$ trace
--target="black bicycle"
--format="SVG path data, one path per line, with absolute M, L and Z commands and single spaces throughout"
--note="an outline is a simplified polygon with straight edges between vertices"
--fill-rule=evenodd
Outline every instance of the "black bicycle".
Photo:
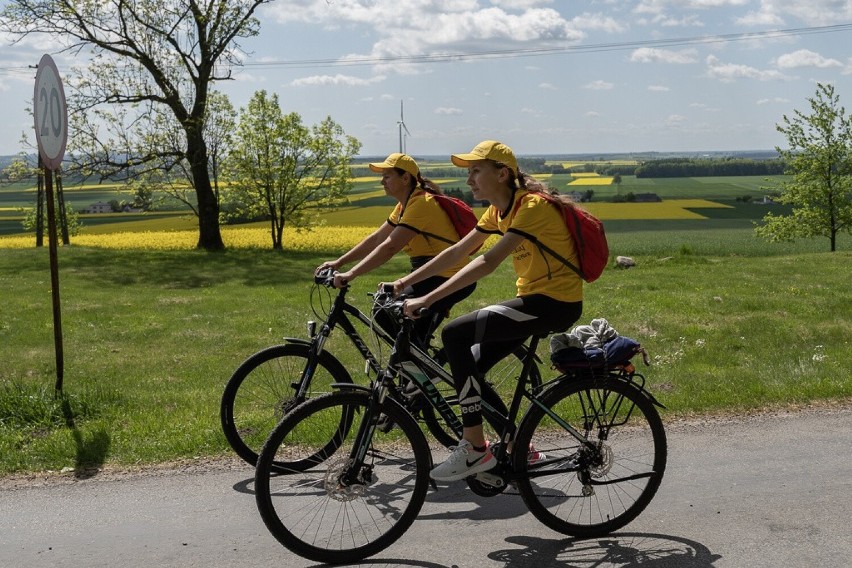
M 386 308 L 403 321 L 387 366 L 369 386 L 337 384 L 338 391 L 309 400 L 293 409 L 273 430 L 261 452 L 256 466 L 255 487 L 258 510 L 271 533 L 288 549 L 313 561 L 332 563 L 351 562 L 376 554 L 396 541 L 415 520 L 427 495 L 432 458 L 430 448 L 416 420 L 393 395 L 397 379 L 414 364 L 409 337 L 412 321 L 402 318 L 402 302 L 394 301 Z M 656 407 L 660 405 L 645 387 L 645 380 L 627 360 L 613 366 L 577 369 L 534 388 L 528 381 L 534 358 L 527 356 L 524 361 L 508 412 L 502 412 L 485 399 L 482 405 L 485 421 L 501 427 L 492 449 L 498 465 L 494 469 L 465 479 L 479 495 L 495 496 L 513 483 L 534 516 L 555 531 L 579 537 L 599 537 L 625 526 L 646 508 L 660 485 L 666 465 L 667 449 L 664 427 Z M 425 375 L 411 374 L 429 402 L 448 424 L 458 419 Z M 543 335 L 530 338 L 527 353 L 533 354 Z M 390 430 L 379 427 L 387 419 L 399 426 Z
M 221 425 L 226 438 L 236 453 L 248 463 L 255 465 L 259 451 L 272 429 L 291 409 L 308 399 L 331 391 L 331 384 L 354 383 L 352 376 L 336 356 L 327 350 L 326 344 L 333 330 L 340 326 L 365 362 L 365 375 L 375 377 L 381 372 L 382 366 L 357 329 L 354 322 L 360 322 L 377 340 L 378 345 L 393 346 L 395 337 L 379 326 L 374 325 L 371 318 L 347 301 L 348 287 L 340 288 L 332 301 L 334 271 L 328 269 L 314 276 L 310 297 L 310 304 L 315 317 L 323 322 L 318 327 L 315 321 L 308 321 L 308 339 L 287 337 L 284 343 L 266 348 L 252 355 L 239 366 L 230 378 L 223 392 L 220 409 Z M 407 377 L 404 384 L 399 386 L 398 400 L 445 446 L 455 445 L 461 435 L 460 425 L 448 424 L 435 413 L 432 405 L 426 403 Z M 449 405 L 457 404 L 452 376 L 443 367 L 446 361 L 443 351 L 430 344 L 412 345 L 410 358 L 414 368 L 409 372 L 427 375 Z M 494 404 L 503 405 L 494 389 L 508 378 L 516 377 L 526 353 L 525 347 L 517 350 L 514 356 L 503 360 L 487 372 L 488 384 L 484 396 Z M 540 385 L 542 376 L 536 363 L 529 370 L 531 384 Z M 445 314 L 431 314 L 431 332 L 438 328 Z

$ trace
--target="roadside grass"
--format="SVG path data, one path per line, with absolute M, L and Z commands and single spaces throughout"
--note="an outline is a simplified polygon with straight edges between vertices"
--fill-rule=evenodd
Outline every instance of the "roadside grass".
M 0 474 L 69 468 L 79 472 L 104 465 L 126 466 L 231 454 L 218 422 L 219 398 L 230 373 L 249 355 L 288 336 L 305 337 L 305 321 L 316 318 L 309 303 L 312 267 L 340 253 L 233 249 L 221 254 L 186 251 L 115 250 L 74 246 L 59 249 L 65 367 L 63 397 L 54 399 L 55 361 L 47 248 L 0 250 L 0 286 L 4 291 L 0 329 L 0 355 L 5 364 L 0 371 Z M 614 254 L 633 255 L 639 266 L 629 270 L 608 269 L 600 280 L 587 287 L 582 323 L 605 316 L 620 333 L 636 338 L 649 350 L 654 366 L 644 369 L 652 390 L 667 407 L 666 419 L 697 413 L 746 412 L 752 409 L 852 397 L 852 381 L 847 362 L 852 334 L 852 292 L 848 279 L 852 242 L 845 238 L 838 253 L 802 251 L 801 245 L 773 245 L 754 239 L 749 230 L 614 232 L 610 238 Z M 514 278 L 508 261 L 493 275 L 481 281 L 475 294 L 456 309 L 456 314 L 514 295 Z M 350 298 L 365 311 L 369 309 L 367 293 L 406 270 L 406 260 L 398 257 L 378 271 L 355 282 Z M 327 345 L 363 381 L 363 364 L 341 334 Z M 827 243 L 815 240 L 811 250 L 823 251 Z M 546 344 L 539 355 L 547 359 Z

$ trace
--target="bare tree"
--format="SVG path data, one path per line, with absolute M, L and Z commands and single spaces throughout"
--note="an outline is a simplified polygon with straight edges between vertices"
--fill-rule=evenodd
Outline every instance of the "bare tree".
M 69 153 L 80 173 L 106 177 L 129 176 L 158 169 L 167 171 L 184 161 L 188 166 L 195 194 L 199 226 L 198 247 L 213 251 L 224 248 L 219 226 L 219 206 L 210 178 L 210 156 L 205 136 L 208 96 L 212 83 L 229 78 L 231 66 L 239 64 L 240 39 L 257 35 L 260 25 L 254 14 L 258 7 L 272 0 L 218 0 L 201 3 L 196 0 L 8 0 L 0 13 L 0 30 L 16 40 L 43 33 L 63 43 L 64 51 L 90 56 L 69 83 L 71 94 L 68 101 L 74 135 L 69 141 Z M 162 147 L 150 135 L 152 119 L 165 119 L 180 126 L 183 146 Z

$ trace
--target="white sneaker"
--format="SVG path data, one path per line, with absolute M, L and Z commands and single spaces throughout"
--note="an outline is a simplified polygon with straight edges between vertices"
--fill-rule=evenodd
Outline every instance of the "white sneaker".
M 475 474 L 490 470 L 497 465 L 496 460 L 488 447 L 484 452 L 477 452 L 467 440 L 463 440 L 452 451 L 446 460 L 431 470 L 430 475 L 432 479 L 439 481 L 456 481 Z

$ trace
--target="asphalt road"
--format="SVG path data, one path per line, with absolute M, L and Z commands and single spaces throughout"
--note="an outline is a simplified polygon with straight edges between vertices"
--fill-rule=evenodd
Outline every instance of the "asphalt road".
M 669 461 L 662 487 L 649 508 L 625 529 L 608 537 L 583 541 L 549 531 L 527 512 L 519 496 L 507 493 L 490 499 L 473 496 L 461 482 L 441 486 L 430 494 L 419 518 L 402 539 L 381 554 L 358 566 L 443 568 L 516 567 L 745 567 L 852 566 L 852 404 L 779 412 L 737 419 L 711 419 L 668 423 Z M 268 533 L 257 512 L 252 491 L 253 469 L 239 464 L 189 465 L 182 468 L 127 474 L 104 473 L 80 481 L 71 475 L 0 480 L 0 568 L 36 567 L 304 567 L 317 565 L 288 552 Z

